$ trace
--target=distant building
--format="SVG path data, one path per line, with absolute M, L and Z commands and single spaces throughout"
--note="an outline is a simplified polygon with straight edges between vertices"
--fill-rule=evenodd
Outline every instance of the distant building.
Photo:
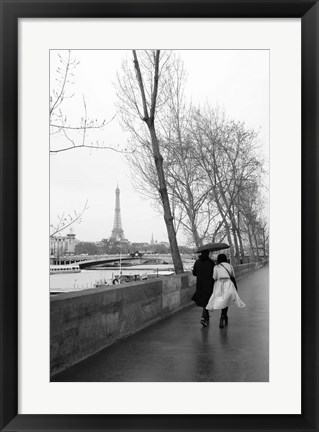
M 66 236 L 54 236 L 50 237 L 50 253 L 51 257 L 58 258 L 62 256 L 71 256 L 75 254 L 75 248 L 76 238 L 75 240 L 76 235 L 74 234 L 72 230 L 70 230 L 70 234 L 69 232 Z

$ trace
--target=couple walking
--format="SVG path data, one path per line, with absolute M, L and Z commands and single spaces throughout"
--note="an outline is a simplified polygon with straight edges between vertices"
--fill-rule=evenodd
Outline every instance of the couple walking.
M 209 250 L 203 250 L 199 258 L 194 264 L 193 275 L 197 277 L 196 286 L 196 291 L 192 298 L 197 305 L 203 308 L 201 323 L 206 328 L 209 323 L 209 311 L 220 309 L 221 311 L 219 326 L 221 328 L 228 325 L 228 306 L 234 302 L 240 308 L 244 307 L 245 305 L 238 295 L 233 267 L 227 262 L 227 258 L 225 254 L 218 254 L 216 266 L 209 256 Z

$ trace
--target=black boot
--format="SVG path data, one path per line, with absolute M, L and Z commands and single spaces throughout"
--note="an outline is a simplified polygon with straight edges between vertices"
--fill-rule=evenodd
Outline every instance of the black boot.
M 228 310 L 228 307 L 227 307 L 223 309 L 222 308 L 220 323 L 222 326 L 220 325 L 221 328 L 223 328 L 223 327 L 228 325 L 228 318 L 227 314 Z
M 224 328 L 224 321 L 225 319 L 223 315 L 221 315 L 219 324 L 219 328 Z
M 202 316 L 201 321 L 201 325 L 202 323 L 203 327 L 207 327 L 209 324 L 209 311 L 205 308 L 203 308 Z
M 207 327 L 209 323 L 209 321 L 205 320 L 203 319 L 205 318 L 201 318 L 201 323 L 203 327 Z

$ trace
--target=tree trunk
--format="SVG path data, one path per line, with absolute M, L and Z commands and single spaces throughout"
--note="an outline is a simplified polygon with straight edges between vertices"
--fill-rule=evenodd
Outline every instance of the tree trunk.
M 224 223 L 223 221 L 221 222 L 219 222 L 218 225 L 215 230 L 212 237 L 212 241 L 213 243 L 216 242 L 216 237 L 218 232 Z M 222 240 L 221 241 L 222 243 Z
M 240 258 L 239 257 L 239 250 L 236 235 L 236 225 L 230 206 L 227 201 L 225 194 L 221 186 L 218 187 L 219 191 L 225 206 L 225 210 L 224 215 L 225 213 L 224 219 L 226 223 L 226 219 L 228 213 L 233 233 L 234 240 L 236 251 L 236 257 Z M 231 254 L 233 262 L 232 264 L 235 263 L 235 260 L 233 248 L 231 248 Z M 231 239 L 230 228 L 227 221 L 227 225 L 226 227 L 229 232 L 228 238 Z M 221 204 L 219 207 L 222 208 Z
M 193 213 L 192 209 L 188 208 L 186 210 L 187 215 L 190 225 L 190 230 L 192 234 L 193 240 L 197 248 L 201 246 L 202 246 L 202 240 L 199 235 L 198 230 L 196 225 L 195 216 Z M 193 206 L 193 204 L 190 199 L 190 201 L 189 206 Z
M 230 263 L 231 265 L 235 265 L 235 259 L 234 254 L 233 241 L 232 241 L 230 229 L 228 223 L 226 225 L 227 236 L 230 248 Z
M 237 238 L 236 231 L 236 226 L 234 222 L 233 215 L 231 218 L 232 231 L 234 240 L 235 249 L 236 253 L 236 264 L 240 263 L 239 262 L 240 255 L 239 254 L 239 250 Z
M 253 234 L 254 242 L 255 242 L 256 252 L 257 258 L 259 262 L 259 250 L 257 237 L 254 230 Z
M 265 234 L 265 230 L 263 227 L 262 231 L 263 235 L 263 250 L 264 260 L 266 257 L 266 241 Z
M 164 212 L 164 218 L 167 230 L 171 251 L 174 267 L 176 274 L 183 273 L 183 264 L 180 255 L 179 249 L 177 243 L 176 234 L 174 226 L 173 219 L 170 206 L 165 177 L 163 167 L 163 159 L 160 153 L 158 142 L 155 129 L 153 122 L 147 122 L 150 134 L 152 145 L 154 160 L 157 172 L 159 184 L 159 192 L 160 194 Z
M 248 223 L 247 224 L 247 229 L 249 241 L 250 249 L 250 255 L 253 259 L 254 262 L 255 260 L 255 256 L 253 248 L 252 238 Z
M 191 228 L 194 242 L 197 248 L 198 248 L 203 245 L 201 244 L 203 243 L 202 240 L 199 235 L 198 232 L 197 228 L 195 223 L 191 222 Z
M 227 234 L 228 241 L 230 248 L 230 256 L 231 264 L 234 265 L 235 261 L 233 246 L 233 242 L 231 237 L 230 228 L 229 224 L 227 220 L 226 213 L 224 212 L 221 204 L 217 198 L 216 189 L 215 185 L 211 182 L 211 185 L 215 195 L 216 199 L 215 201 L 220 214 L 222 216 L 223 222 L 224 223 Z
M 243 243 L 240 231 L 240 213 L 238 210 L 237 217 L 237 233 L 239 241 L 241 257 L 241 261 L 244 262 L 245 253 L 244 250 Z
M 245 262 L 244 261 L 244 255 L 245 255 L 243 246 L 243 242 L 240 234 L 239 229 L 237 229 L 237 234 L 239 242 L 240 249 L 241 263 Z
M 163 167 L 163 158 L 160 151 L 154 123 L 156 107 L 159 75 L 160 50 L 156 50 L 155 54 L 154 77 L 151 99 L 150 110 L 148 110 L 145 91 L 141 72 L 136 52 L 137 51 L 133 50 L 134 66 L 136 71 L 137 79 L 140 90 L 142 100 L 144 115 L 143 121 L 147 124 L 151 139 L 152 151 L 158 178 L 159 187 L 159 191 L 162 203 L 164 214 L 164 218 L 167 230 L 174 267 L 176 274 L 183 273 L 183 265 L 177 243 L 176 234 L 169 199 Z
M 186 189 L 188 200 L 188 205 L 186 209 L 186 211 L 190 224 L 194 242 L 197 248 L 201 246 L 202 246 L 202 239 L 200 238 L 196 224 L 196 217 L 194 209 L 194 203 L 193 196 L 190 189 L 188 185 L 187 186 L 187 191 Z

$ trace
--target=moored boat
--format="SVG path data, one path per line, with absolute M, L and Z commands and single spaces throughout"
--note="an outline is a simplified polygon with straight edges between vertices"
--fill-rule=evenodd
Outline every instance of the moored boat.
M 77 273 L 81 272 L 81 270 L 78 264 L 70 264 L 68 265 L 50 265 L 50 274 L 57 274 L 62 273 L 60 274 L 67 273 Z

